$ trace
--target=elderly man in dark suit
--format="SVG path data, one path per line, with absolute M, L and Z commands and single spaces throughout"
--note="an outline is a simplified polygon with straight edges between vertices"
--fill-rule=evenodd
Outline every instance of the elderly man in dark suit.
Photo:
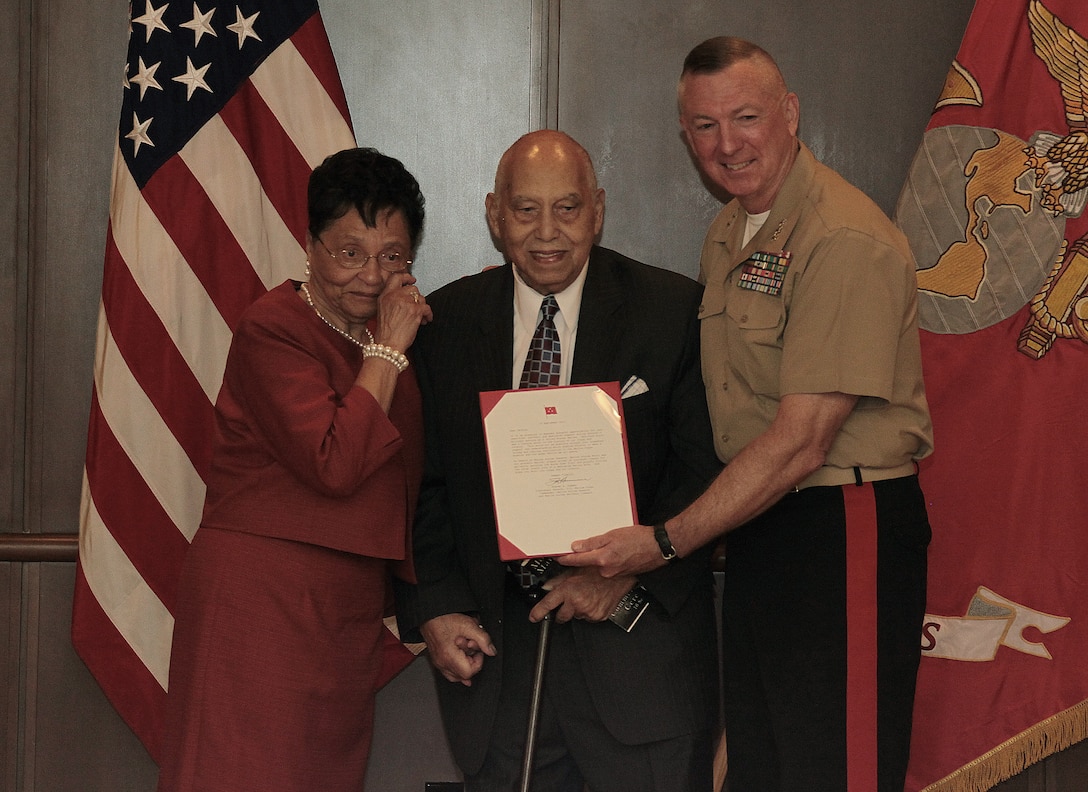
M 549 591 L 536 605 L 524 596 L 499 554 L 478 393 L 520 387 L 525 359 L 542 311 L 554 323 L 559 349 L 554 385 L 617 381 L 628 388 L 623 402 L 638 516 L 650 524 L 670 518 L 695 498 L 718 471 L 699 368 L 697 310 L 702 288 L 686 277 L 640 263 L 593 244 L 602 227 L 605 200 L 585 149 L 564 133 L 544 130 L 523 136 L 502 157 L 486 208 L 490 229 L 509 264 L 451 283 L 429 297 L 435 320 L 419 333 L 414 352 L 426 414 L 427 468 L 413 538 L 418 585 L 398 600 L 402 629 L 419 628 L 439 673 L 439 698 L 448 737 L 470 792 L 515 790 L 521 770 L 539 621 L 550 610 L 555 618 L 544 683 L 531 789 L 556 792 L 705 792 L 709 789 L 718 710 L 715 628 L 708 549 L 646 575 L 605 579 L 594 569 L 574 570 L 548 582 Z M 637 594 L 651 603 L 630 633 L 608 620 Z

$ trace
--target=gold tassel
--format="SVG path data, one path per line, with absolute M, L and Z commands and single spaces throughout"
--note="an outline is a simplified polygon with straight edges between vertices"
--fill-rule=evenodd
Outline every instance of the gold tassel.
M 922 792 L 984 792 L 1019 773 L 1028 767 L 1088 737 L 1088 701 L 1084 701 L 1024 731 L 940 780 L 926 787 Z

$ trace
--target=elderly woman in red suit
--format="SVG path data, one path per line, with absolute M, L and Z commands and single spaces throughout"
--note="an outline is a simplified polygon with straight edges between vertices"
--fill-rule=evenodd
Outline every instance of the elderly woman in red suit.
M 309 182 L 308 283 L 286 281 L 253 303 L 236 328 L 217 404 L 213 459 L 202 521 L 186 560 L 179 588 L 169 682 L 169 706 L 158 790 L 294 792 L 362 790 L 372 731 L 374 687 L 381 660 L 382 621 L 390 570 L 405 562 L 422 460 L 419 393 L 405 354 L 431 313 L 409 270 L 422 230 L 425 204 L 416 181 L 398 161 L 370 149 L 352 149 L 330 156 L 313 173 Z

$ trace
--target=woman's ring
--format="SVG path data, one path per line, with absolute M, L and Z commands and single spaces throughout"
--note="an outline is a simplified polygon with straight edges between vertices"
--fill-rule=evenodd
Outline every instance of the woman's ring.
M 413 298 L 413 302 L 418 304 L 419 300 L 420 294 L 418 291 L 414 291 L 412 296 Z

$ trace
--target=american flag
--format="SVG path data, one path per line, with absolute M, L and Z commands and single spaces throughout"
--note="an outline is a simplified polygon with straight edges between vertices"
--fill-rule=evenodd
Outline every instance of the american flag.
M 131 4 L 130 38 L 113 175 L 81 510 L 79 558 L 73 609 L 72 642 L 111 702 L 151 753 L 156 758 L 167 685 L 175 593 L 181 561 L 200 520 L 209 461 L 213 412 L 232 332 L 244 308 L 268 289 L 302 272 L 305 258 L 306 184 L 310 172 L 326 155 L 355 145 L 346 101 L 316 0 L 243 0 L 237 3 L 137 0 Z

